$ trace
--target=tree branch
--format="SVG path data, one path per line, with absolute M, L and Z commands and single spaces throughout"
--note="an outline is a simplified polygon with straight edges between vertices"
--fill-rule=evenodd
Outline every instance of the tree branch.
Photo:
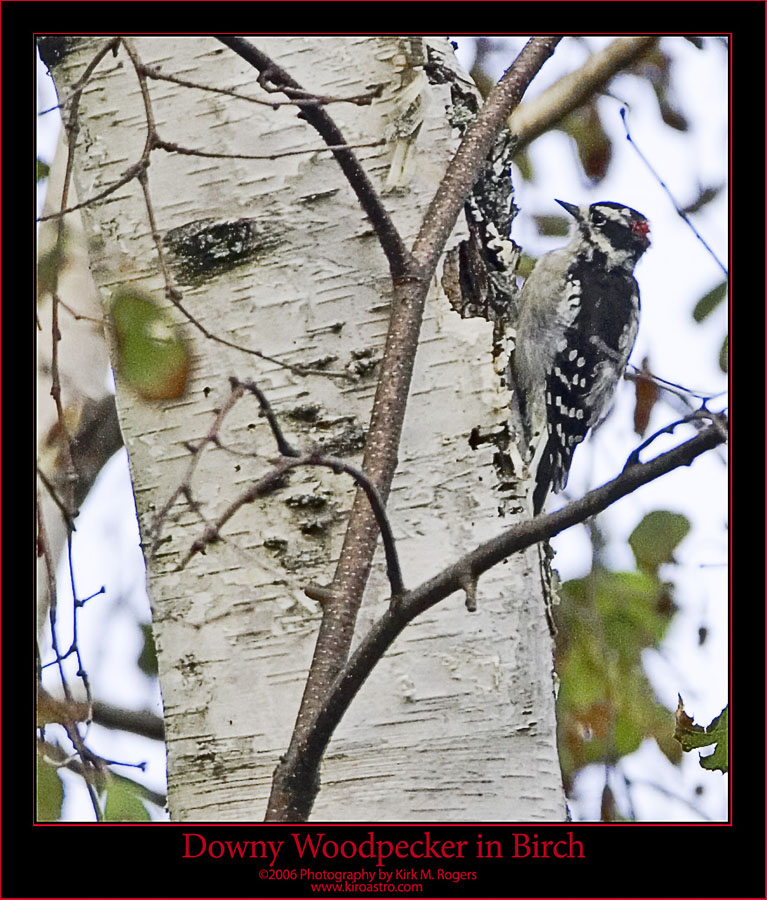
M 424 217 L 405 278 L 395 279 L 389 326 L 371 416 L 362 467 L 386 503 L 398 458 L 398 452 L 427 292 L 445 244 L 499 130 L 537 72 L 553 52 L 560 38 L 543 37 L 531 39 L 487 98 L 475 121 L 467 130 Z M 315 651 L 288 753 L 276 771 L 267 813 L 268 821 L 305 821 L 318 787 L 319 756 L 310 760 L 308 767 L 302 764 L 301 748 L 328 691 L 347 660 L 362 595 L 369 576 L 378 536 L 376 520 L 366 499 L 359 492 L 355 498 L 328 602 L 324 606 Z
M 446 172 L 441 185 L 433 199 L 413 248 L 413 255 L 429 272 L 433 271 L 465 201 L 479 174 L 497 133 L 505 124 L 508 117 L 517 106 L 533 78 L 553 52 L 562 37 L 537 37 L 530 40 L 487 97 L 475 120 L 468 129 Z
M 387 571 L 393 598 L 404 594 L 404 587 L 396 544 L 384 503 L 375 485 L 363 471 L 339 458 L 322 454 L 319 448 L 307 451 L 296 450 L 287 439 L 266 395 L 253 380 L 241 381 L 234 377 L 230 377 L 231 392 L 205 437 L 196 446 L 189 445 L 192 457 L 185 476 L 155 517 L 151 530 L 153 537 L 153 554 L 159 544 L 162 526 L 172 506 L 182 494 L 193 507 L 191 479 L 207 444 L 222 446 L 219 435 L 223 421 L 246 391 L 254 395 L 259 403 L 260 415 L 266 419 L 276 443 L 280 455 L 273 467 L 230 503 L 214 522 L 209 522 L 204 532 L 192 545 L 176 569 L 181 571 L 196 553 L 204 552 L 207 546 L 221 539 L 221 529 L 243 506 L 269 493 L 279 486 L 286 472 L 301 466 L 316 466 L 328 468 L 337 474 L 349 474 L 363 491 L 369 503 L 382 537 L 386 559 Z
M 384 85 L 380 84 L 374 86 L 366 93 L 347 97 L 310 94 L 305 91 L 305 99 L 296 98 L 283 101 L 250 96 L 231 89 L 222 88 L 191 81 L 168 73 L 164 73 L 154 67 L 142 64 L 142 72 L 146 77 L 176 84 L 180 86 L 231 97 L 274 109 L 283 106 L 295 106 L 300 107 L 308 105 L 339 103 L 349 103 L 360 106 L 371 104 L 373 100 L 381 96 Z M 314 151 L 298 151 L 302 152 L 316 152 Z
M 339 458 L 323 455 L 315 450 L 301 455 L 294 451 L 280 457 L 275 466 L 232 502 L 192 545 L 176 570 L 182 570 L 194 555 L 205 550 L 207 546 L 221 539 L 220 530 L 243 506 L 271 492 L 279 487 L 285 474 L 290 470 L 304 466 L 314 466 L 328 468 L 337 474 L 348 474 L 363 491 L 369 503 L 382 537 L 387 566 L 387 572 L 393 597 L 398 597 L 405 593 L 396 544 L 384 504 L 375 486 L 363 471 Z M 189 492 L 186 482 L 178 489 L 175 496 L 184 491 Z
M 293 786 L 310 792 L 313 784 L 310 773 L 316 771 L 332 734 L 365 680 L 387 650 L 409 622 L 453 593 L 462 589 L 468 576 L 475 579 L 511 555 L 552 537 L 600 512 L 638 488 L 681 466 L 688 466 L 700 455 L 725 442 L 727 421 L 723 416 L 717 416 L 713 424 L 686 442 L 646 463 L 641 463 L 624 470 L 618 477 L 554 513 L 539 516 L 511 527 L 501 534 L 481 544 L 435 576 L 407 593 L 389 608 L 372 627 L 337 678 L 301 743 L 295 760 L 290 756 L 278 768 L 290 768 Z M 295 813 L 301 811 L 308 818 L 314 796 L 293 797 Z
M 591 55 L 580 68 L 564 76 L 535 99 L 518 107 L 509 118 L 508 127 L 519 140 L 518 149 L 522 149 L 604 88 L 616 74 L 627 67 L 658 41 L 658 36 L 637 36 L 617 39 L 602 50 Z
M 165 740 L 165 730 L 163 717 L 149 711 L 139 711 L 118 707 L 102 701 L 94 700 L 92 708 L 92 722 L 105 728 L 125 731 L 141 736 L 160 741 Z
M 283 69 L 250 42 L 241 37 L 215 34 L 216 38 L 261 72 L 260 81 L 267 81 L 276 86 L 291 99 L 301 103 L 300 116 L 316 129 L 333 153 L 377 235 L 388 261 L 392 277 L 396 279 L 403 277 L 408 268 L 408 252 L 396 228 L 367 175 L 333 119 L 316 98 L 313 102 L 306 102 L 310 95 Z

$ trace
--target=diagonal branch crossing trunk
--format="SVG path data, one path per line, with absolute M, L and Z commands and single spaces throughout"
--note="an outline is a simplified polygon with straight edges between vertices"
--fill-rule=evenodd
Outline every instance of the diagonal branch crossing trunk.
M 350 480 L 319 468 L 295 469 L 275 490 L 238 510 L 215 543 L 178 568 L 207 525 L 272 464 L 274 441 L 253 399 L 241 398 L 223 421 L 218 441 L 202 454 L 188 492 L 182 491 L 164 518 L 162 540 L 152 557 L 150 530 L 164 504 L 184 480 L 191 454 L 230 395 L 229 376 L 253 380 L 265 391 L 292 445 L 361 461 L 393 299 L 389 266 L 372 228 L 333 156 L 291 105 L 272 106 L 150 77 L 147 84 L 155 132 L 172 145 L 235 156 L 223 159 L 154 149 L 145 175 L 152 216 L 181 305 L 208 336 L 171 302 L 142 186 L 135 178 L 82 212 L 91 242 L 92 268 L 108 313 L 113 295 L 129 285 L 168 307 L 191 347 L 192 368 L 184 397 L 149 404 L 136 398 L 117 372 L 118 405 L 144 541 L 166 718 L 170 810 L 174 820 L 252 821 L 264 816 L 274 768 L 288 747 L 314 650 L 321 612 L 304 587 L 366 579 L 359 569 L 335 571 L 355 490 Z M 363 687 L 328 746 L 314 815 L 319 820 L 563 820 L 565 808 L 556 750 L 551 641 L 534 549 L 505 561 L 481 578 L 475 614 L 456 595 L 410 624 Z M 491 323 L 458 318 L 435 281 L 428 294 L 408 405 L 387 506 L 408 586 L 422 581 L 512 520 L 515 512 L 499 489 L 495 444 L 469 441 L 474 428 L 500 432 L 509 418 L 509 393 L 493 368 Z M 372 104 L 334 103 L 327 108 L 355 152 L 404 241 L 410 248 L 458 141 L 449 121 L 450 78 L 461 79 L 447 41 L 376 36 L 341 39 L 292 37 L 252 39 L 304 88 L 325 96 L 354 97 L 384 86 Z M 81 200 L 98 195 L 143 156 L 147 142 L 147 98 L 123 47 L 103 61 L 81 94 L 76 185 Z M 145 38 L 132 41 L 140 63 L 163 74 L 275 102 L 285 96 L 263 92 L 250 65 L 211 38 Z M 66 97 L 104 39 L 66 38 L 52 68 L 61 98 Z M 359 636 L 383 612 L 389 591 L 379 547 L 355 630 Z M 268 360 L 231 346 L 261 351 Z

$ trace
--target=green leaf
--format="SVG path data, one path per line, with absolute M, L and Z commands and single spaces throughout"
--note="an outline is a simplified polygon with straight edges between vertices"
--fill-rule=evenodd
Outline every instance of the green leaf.
M 523 148 L 515 154 L 514 163 L 518 170 L 523 180 L 529 182 L 533 180 L 534 174 L 534 167 L 526 148 Z
M 54 244 L 48 251 L 40 253 L 37 260 L 36 273 L 36 292 L 38 302 L 43 295 L 52 293 L 58 269 L 59 277 L 68 265 L 69 260 L 71 239 L 69 227 L 64 223 L 61 243 L 59 248 Z
M 727 279 L 719 284 L 707 293 L 697 302 L 693 311 L 693 318 L 695 322 L 701 322 L 715 310 L 721 303 L 727 295 L 728 285 Z
M 699 187 L 697 196 L 693 198 L 691 202 L 687 203 L 682 209 L 683 213 L 688 216 L 699 211 L 719 196 L 724 188 L 724 184 L 701 186 Z
M 619 757 L 626 756 L 638 750 L 645 737 L 645 720 L 651 716 L 653 701 L 652 695 L 647 692 L 647 683 L 644 677 L 636 678 L 643 673 L 636 673 L 631 694 L 624 690 L 623 701 L 616 719 L 613 737 L 615 754 Z
M 540 235 L 552 237 L 563 237 L 568 234 L 573 220 L 572 217 L 566 217 L 558 215 L 536 215 L 535 221 Z
M 40 159 L 36 159 L 36 180 L 37 182 L 48 177 L 50 169 L 49 165 Z
M 157 306 L 152 299 L 132 290 L 117 293 L 111 309 L 117 345 L 117 367 L 120 375 L 142 399 L 153 401 L 178 398 L 184 394 L 190 365 L 188 349 L 168 313 Z
M 680 111 L 672 105 L 669 94 L 672 71 L 672 59 L 663 51 L 659 45 L 655 45 L 652 49 L 642 54 L 632 67 L 635 72 L 650 83 L 655 93 L 661 117 L 665 124 L 679 131 L 686 131 L 688 127 L 687 121 Z
M 644 740 L 653 738 L 667 757 L 676 764 L 682 758 L 681 748 L 672 740 L 668 720 L 668 710 L 658 702 L 643 668 L 642 655 L 644 649 L 660 645 L 675 609 L 669 598 L 669 588 L 655 576 L 644 572 L 612 572 L 596 568 L 585 578 L 566 582 L 560 591 L 561 603 L 554 610 L 558 630 L 556 668 L 559 679 L 557 712 L 560 759 L 566 784 L 570 784 L 577 770 L 590 763 L 614 761 L 637 750 Z
M 729 341 L 728 336 L 725 336 L 719 355 L 719 366 L 721 371 L 725 373 L 729 372 Z
M 689 532 L 691 526 L 689 521 L 684 515 L 663 511 L 655 511 L 646 515 L 628 538 L 639 569 L 655 575 L 662 564 L 674 562 L 673 551 Z
M 661 751 L 672 764 L 679 765 L 683 757 L 683 752 L 679 743 L 674 739 L 673 732 L 669 725 L 669 710 L 664 706 L 659 704 L 655 707 L 653 721 L 647 726 L 649 731 Z
M 158 674 L 158 666 L 156 650 L 151 623 L 147 623 L 140 626 L 142 632 L 143 642 L 142 649 L 138 661 L 138 667 L 145 674 L 151 677 L 156 677 Z
M 105 807 L 104 820 L 111 822 L 131 822 L 150 821 L 151 817 L 140 799 L 143 794 L 143 788 L 129 779 L 118 776 L 114 776 L 109 782 L 107 789 L 107 798 Z
M 599 113 L 597 103 L 593 101 L 580 107 L 565 118 L 559 127 L 575 141 L 578 155 L 585 174 L 594 182 L 602 180 L 606 175 L 612 156 L 612 142 L 604 128 Z
M 58 773 L 58 769 L 38 757 L 36 772 L 36 819 L 41 822 L 56 822 L 60 816 L 64 793 L 63 785 Z
M 727 772 L 729 768 L 729 707 L 725 707 L 723 711 L 705 728 L 695 723 L 686 712 L 680 695 L 678 705 L 675 715 L 675 725 L 674 736 L 685 752 L 710 746 L 715 745 L 714 753 L 699 759 L 701 767 L 708 770 Z
M 673 604 L 669 604 L 667 587 L 652 575 L 642 572 L 626 572 L 618 573 L 595 569 L 587 578 L 567 581 L 562 589 L 563 599 L 561 606 L 555 609 L 555 616 L 568 640 L 568 646 L 581 643 L 585 646 L 593 646 L 592 659 L 603 666 L 605 647 L 609 648 L 616 662 L 626 668 L 640 662 L 642 649 L 658 646 L 666 632 L 670 616 L 674 611 Z

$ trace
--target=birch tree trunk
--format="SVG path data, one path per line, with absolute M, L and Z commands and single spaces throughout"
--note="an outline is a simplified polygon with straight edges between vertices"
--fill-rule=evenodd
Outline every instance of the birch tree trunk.
M 382 249 L 334 159 L 291 104 L 277 108 L 152 78 L 148 86 L 154 123 L 164 141 L 216 153 L 275 157 L 218 159 L 154 150 L 148 172 L 150 204 L 184 308 L 211 334 L 289 365 L 347 375 L 305 375 L 205 336 L 169 302 L 144 197 L 136 178 L 84 211 L 94 275 L 108 315 L 114 294 L 128 287 L 150 295 L 169 310 L 191 347 L 191 369 L 184 397 L 150 404 L 137 398 L 117 373 L 117 401 L 146 554 L 156 514 L 185 478 L 193 447 L 207 434 L 230 393 L 229 376 L 255 380 L 268 397 L 290 441 L 304 449 L 318 443 L 331 454 L 359 461 L 388 320 L 390 280 Z M 165 519 L 161 546 L 147 566 L 166 720 L 170 814 L 174 820 L 249 821 L 262 819 L 275 766 L 288 745 L 316 638 L 319 610 L 303 588 L 331 581 L 355 487 L 348 478 L 315 468 L 293 470 L 278 490 L 240 509 L 213 544 L 179 570 L 180 562 L 211 521 L 271 465 L 275 444 L 253 398 L 243 398 L 224 421 L 219 443 L 203 453 L 190 485 L 195 507 L 180 495 Z M 327 749 L 314 819 L 356 821 L 563 820 L 565 807 L 556 748 L 551 642 L 534 549 L 508 560 L 482 577 L 475 614 L 455 595 L 410 625 L 363 687 Z M 429 297 L 397 469 L 388 505 L 407 586 L 421 582 L 501 527 L 498 511 L 502 504 L 491 444 L 470 445 L 472 428 L 493 429 L 509 419 L 509 393 L 492 366 L 490 323 L 458 318 L 436 283 Z M 425 61 L 456 68 L 446 40 L 393 37 L 319 38 L 291 36 L 253 40 L 307 89 L 322 95 L 353 97 L 383 84 L 381 96 L 371 104 L 334 103 L 328 108 L 350 144 L 383 143 L 356 150 L 406 243 L 411 243 L 458 139 L 447 118 L 452 96 Z M 122 48 L 102 61 L 81 95 L 75 181 L 81 201 L 99 194 L 141 156 L 147 136 L 147 112 L 134 67 Z M 257 87 L 255 71 L 213 38 L 142 38 L 132 43 L 142 64 L 189 81 L 283 102 Z M 60 97 L 65 99 L 104 39 L 67 37 L 50 60 Z M 383 609 L 389 591 L 382 559 L 377 557 L 356 631 L 360 635 Z

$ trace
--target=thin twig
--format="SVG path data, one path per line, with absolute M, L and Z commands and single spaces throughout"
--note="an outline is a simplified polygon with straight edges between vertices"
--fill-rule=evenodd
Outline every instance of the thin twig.
M 229 397 L 218 411 L 212 426 L 193 451 L 193 455 L 186 472 L 181 482 L 154 517 L 149 530 L 152 539 L 152 543 L 149 556 L 153 558 L 159 545 L 163 527 L 169 512 L 173 505 L 184 490 L 190 487 L 192 478 L 204 451 L 208 444 L 215 442 L 223 422 L 245 390 L 244 386 L 235 382 L 231 384 L 231 391 Z
M 61 307 L 76 321 L 86 321 L 99 326 L 103 327 L 104 323 L 104 319 L 79 313 L 67 303 L 60 299 L 59 302 Z
M 221 529 L 243 507 L 279 487 L 285 474 L 289 471 L 303 466 L 327 468 L 337 474 L 348 474 L 364 492 L 369 502 L 380 531 L 385 553 L 387 573 L 392 596 L 395 600 L 405 592 L 395 539 L 383 502 L 375 486 L 362 470 L 343 460 L 335 457 L 326 457 L 316 450 L 301 455 L 294 451 L 289 455 L 280 456 L 275 462 L 274 467 L 228 505 L 215 521 L 208 524 L 202 535 L 196 539 L 177 567 L 177 571 L 182 570 L 197 553 L 204 552 L 206 547 L 221 540 Z
M 240 386 L 252 393 L 258 400 L 261 414 L 265 417 L 271 429 L 276 442 L 279 453 L 283 456 L 290 457 L 297 457 L 301 455 L 286 439 L 278 420 L 265 394 L 254 381 L 249 380 L 242 383 L 231 377 L 230 382 L 233 387 Z
M 626 106 L 621 106 L 620 114 L 624 127 L 626 139 L 632 146 L 639 157 L 666 193 L 680 218 L 686 223 L 696 237 L 723 272 L 725 278 L 729 277 L 727 269 L 710 246 L 705 240 L 677 201 L 664 181 L 634 141 L 628 127 Z
M 69 531 L 75 531 L 74 517 L 69 511 L 65 503 L 59 496 L 54 485 L 39 466 L 36 467 L 36 473 L 42 482 L 49 495 L 59 510 Z
M 138 176 L 148 163 L 142 159 L 127 168 L 121 177 L 100 191 L 84 200 L 67 207 L 63 205 L 56 211 L 38 217 L 36 221 L 40 223 L 56 219 L 61 220 L 65 216 L 93 205 L 111 195 Z
M 267 494 L 272 492 L 281 485 L 285 475 L 289 470 L 296 467 L 302 460 L 301 458 L 285 457 L 280 457 L 276 462 L 273 468 L 260 478 L 255 481 L 247 490 L 234 499 L 214 521 L 208 525 L 201 536 L 195 540 L 185 555 L 176 567 L 175 571 L 181 571 L 197 553 L 204 553 L 208 546 L 221 540 L 220 533 L 222 529 L 233 516 L 244 506 Z
M 325 455 L 318 449 L 302 455 L 290 445 L 286 438 L 266 396 L 253 381 L 244 382 L 244 387 L 254 393 L 259 402 L 262 413 L 269 423 L 279 450 L 282 456 L 296 458 L 296 465 L 319 466 L 329 468 L 337 474 L 347 473 L 365 493 L 380 530 L 386 558 L 387 571 L 393 596 L 396 597 L 403 593 L 404 589 L 396 544 L 383 500 L 373 481 L 367 476 L 363 470 L 339 458 Z
M 284 106 L 297 107 L 320 104 L 343 103 L 349 103 L 360 106 L 366 106 L 371 104 L 373 100 L 381 96 L 383 85 L 375 85 L 367 93 L 346 97 L 323 95 L 316 95 L 309 92 L 301 92 L 304 96 L 297 96 L 293 99 L 283 101 L 271 99 L 266 100 L 241 93 L 233 89 L 223 88 L 207 85 L 185 79 L 178 76 L 164 73 L 155 68 L 142 64 L 142 71 L 148 78 L 170 82 L 185 87 L 232 97 L 256 104 L 276 108 Z
M 627 380 L 645 380 L 656 384 L 663 389 L 678 396 L 683 398 L 692 397 L 705 401 L 709 401 L 725 395 L 728 391 L 710 392 L 705 392 L 693 390 L 675 382 L 665 379 L 650 372 L 645 372 L 632 364 L 628 365 L 634 371 L 626 375 Z
M 380 531 L 385 552 L 387 572 L 393 597 L 399 597 L 404 589 L 396 544 L 383 501 L 374 483 L 361 469 L 337 457 L 325 456 L 317 449 L 302 453 L 294 448 L 287 439 L 266 395 L 253 380 L 242 382 L 232 376 L 230 380 L 231 393 L 207 435 L 193 451 L 194 455 L 185 477 L 158 514 L 155 521 L 161 523 L 180 494 L 186 494 L 188 502 L 191 494 L 191 479 L 204 447 L 209 443 L 219 444 L 218 434 L 224 418 L 246 390 L 258 399 L 261 415 L 266 419 L 274 437 L 280 456 L 273 469 L 260 478 L 230 504 L 214 522 L 208 522 L 203 533 L 193 544 L 177 568 L 181 571 L 197 553 L 203 552 L 208 545 L 221 539 L 221 529 L 243 506 L 270 492 L 281 483 L 283 476 L 290 470 L 303 466 L 327 467 L 337 474 L 348 474 L 365 493 Z M 159 539 L 158 527 L 153 526 L 155 548 Z
M 272 161 L 279 158 L 346 149 L 368 148 L 381 146 L 386 142 L 382 139 L 375 141 L 341 145 L 331 145 L 284 151 L 266 154 L 220 153 L 187 148 L 172 142 L 157 138 L 154 146 L 169 153 L 206 158 L 221 159 L 264 160 Z
M 336 472 L 344 472 L 350 475 L 358 486 L 364 490 L 380 531 L 385 553 L 387 573 L 391 589 L 391 595 L 395 600 L 405 591 L 394 537 L 386 511 L 385 504 L 374 483 L 367 477 L 363 471 L 352 465 L 336 458 L 316 456 L 310 464 L 327 466 Z
M 316 466 L 328 468 L 337 474 L 348 474 L 365 493 L 375 516 L 382 538 L 392 595 L 396 597 L 404 592 L 401 570 L 395 541 L 384 503 L 375 486 L 363 471 L 342 459 L 324 455 L 317 449 L 302 453 L 294 448 L 287 439 L 266 395 L 253 380 L 241 381 L 234 377 L 230 377 L 230 394 L 222 408 L 218 411 L 213 425 L 195 447 L 190 445 L 192 459 L 182 480 L 156 515 L 151 526 L 152 544 L 151 555 L 155 553 L 161 541 L 162 528 L 170 510 L 180 495 L 185 496 L 191 507 L 191 481 L 207 444 L 221 445 L 219 434 L 223 421 L 246 391 L 251 393 L 258 399 L 261 415 L 266 419 L 274 437 L 280 456 L 273 468 L 232 501 L 215 521 L 207 521 L 203 534 L 195 541 L 176 569 L 181 571 L 197 553 L 204 552 L 207 546 L 220 540 L 222 528 L 241 508 L 278 487 L 287 471 L 302 466 Z
M 708 411 L 705 407 L 694 411 L 680 419 L 673 422 L 665 426 L 657 431 L 641 443 L 629 456 L 624 467 L 626 469 L 638 463 L 641 451 L 652 444 L 657 438 L 665 434 L 673 434 L 676 428 L 681 425 L 690 423 L 696 421 L 707 421 L 717 424 L 717 420 L 721 417 Z

